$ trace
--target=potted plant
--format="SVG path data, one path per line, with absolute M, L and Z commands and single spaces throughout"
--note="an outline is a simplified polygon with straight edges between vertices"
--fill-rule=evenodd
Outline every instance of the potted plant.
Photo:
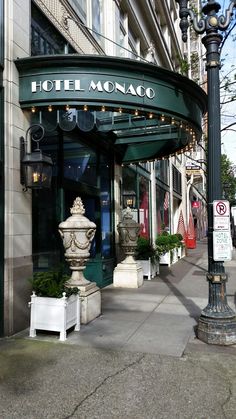
M 158 252 L 160 256 L 160 260 L 159 263 L 162 264 L 166 264 L 169 266 L 174 263 L 178 261 L 179 253 L 182 248 L 184 248 L 182 235 L 178 233 L 174 234 L 169 234 L 168 232 L 164 232 L 156 237 L 156 247 Z
M 176 233 L 176 235 L 178 239 L 177 244 L 178 258 L 183 258 L 181 257 L 185 256 L 185 248 L 183 236 L 179 233 Z
M 44 272 L 36 272 L 30 280 L 33 290 L 30 304 L 30 337 L 36 337 L 36 330 L 45 330 L 49 331 L 60 332 L 60 340 L 66 340 L 66 334 L 68 329 L 75 326 L 74 330 L 79 331 L 80 329 L 80 313 L 79 288 L 67 288 L 66 284 L 70 277 L 63 272 L 63 268 L 59 267 L 58 269 Z
M 162 234 L 158 235 L 155 242 L 157 251 L 160 257 L 159 263 L 162 264 L 167 264 L 169 267 L 171 263 L 171 250 L 172 246 L 171 245 L 170 236 L 168 232 L 163 232 Z
M 135 259 L 139 262 L 142 267 L 143 272 L 143 276 L 148 278 L 148 280 L 150 280 L 156 276 L 159 272 L 159 261 L 158 254 L 156 250 L 149 240 L 150 239 L 140 236 L 137 241 L 137 245 L 135 253 Z

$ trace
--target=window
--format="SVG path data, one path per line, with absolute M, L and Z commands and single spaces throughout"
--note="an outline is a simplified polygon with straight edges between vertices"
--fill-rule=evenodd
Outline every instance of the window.
M 126 27 L 126 16 L 121 10 L 120 12 L 120 19 L 119 36 L 119 43 L 121 47 L 119 50 L 118 54 L 120 57 L 124 57 L 126 56 L 126 52 L 124 48 L 126 48 L 126 40 L 127 36 Z
M 158 160 L 160 161 L 156 161 L 155 165 L 156 177 L 164 183 L 168 185 L 169 183 L 169 161 L 167 160 Z
M 73 48 L 67 41 L 40 11 L 37 7 L 32 4 L 31 13 L 31 56 L 44 55 L 48 55 L 70 53 L 74 53 L 76 52 Z
M 122 192 L 123 198 L 123 208 L 131 207 L 133 219 L 137 222 L 141 224 L 140 234 L 145 237 L 149 237 L 150 235 L 149 205 L 150 199 L 150 182 L 146 177 L 142 175 L 137 172 L 137 166 L 134 170 L 128 167 L 123 167 L 122 173 L 123 183 L 123 188 Z
M 70 5 L 84 24 L 93 30 L 92 34 L 99 42 L 103 41 L 99 36 L 100 33 L 102 33 L 103 17 L 103 0 L 69 0 Z
M 182 194 L 182 187 L 181 178 L 181 174 L 178 169 L 174 166 L 172 166 L 173 185 L 173 190 L 180 195 Z
M 74 10 L 84 23 L 86 23 L 87 17 L 87 1 L 85 0 L 69 0 L 69 3 Z
M 92 3 L 92 29 L 99 33 L 101 33 L 102 27 L 101 28 L 102 12 L 101 1 L 99 0 L 93 0 Z
M 137 47 L 137 40 L 132 31 L 129 29 L 128 35 L 128 39 L 129 49 L 130 50 L 129 54 L 129 58 L 136 59 L 138 54 Z

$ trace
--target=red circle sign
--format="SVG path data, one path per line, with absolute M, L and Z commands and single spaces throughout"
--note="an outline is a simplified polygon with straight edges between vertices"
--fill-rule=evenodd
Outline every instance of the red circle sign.
M 224 202 L 218 202 L 216 206 L 216 211 L 220 216 L 221 214 L 221 216 L 226 214 L 227 210 L 227 208 Z

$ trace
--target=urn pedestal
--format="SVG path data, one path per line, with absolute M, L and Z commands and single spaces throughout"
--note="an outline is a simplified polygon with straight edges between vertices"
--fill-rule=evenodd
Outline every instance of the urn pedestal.
M 117 226 L 120 238 L 120 244 L 124 251 L 126 258 L 122 262 L 118 264 L 114 271 L 113 280 L 113 287 L 132 288 L 137 288 L 143 285 L 143 273 L 141 265 L 134 259 L 134 255 L 137 244 L 137 240 L 140 229 L 140 225 L 134 220 L 132 216 L 131 209 L 127 208 L 124 212 L 123 219 Z
M 90 252 L 91 243 L 94 237 L 96 229 L 96 225 L 84 216 L 85 210 L 81 199 L 78 197 L 74 202 L 70 211 L 72 215 L 59 225 L 59 232 L 62 238 L 65 251 L 65 258 L 68 263 L 73 274 L 67 284 L 68 287 L 78 287 L 80 291 L 80 309 L 81 324 L 86 324 L 97 317 L 101 314 L 101 293 L 95 282 L 88 281 L 84 276 L 83 272 L 86 266 L 86 262 L 90 256 L 89 250 Z

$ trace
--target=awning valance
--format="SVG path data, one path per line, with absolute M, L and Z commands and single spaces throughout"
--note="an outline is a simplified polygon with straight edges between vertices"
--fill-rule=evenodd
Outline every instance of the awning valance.
M 16 65 L 19 71 L 19 99 L 22 109 L 30 109 L 34 112 L 41 112 L 46 121 L 45 113 L 50 111 L 59 127 L 63 112 L 68 114 L 69 121 L 68 125 L 72 130 L 76 127 L 83 130 L 83 126 L 88 127 L 88 120 L 92 130 L 96 129 L 98 134 L 112 132 L 112 137 L 115 147 L 119 148 L 123 162 L 142 161 L 163 157 L 189 147 L 201 138 L 201 119 L 206 110 L 206 94 L 200 87 L 187 78 L 154 65 L 134 60 L 122 59 L 115 57 L 78 55 L 41 56 L 15 60 Z M 111 136 L 107 135 L 108 142 Z

